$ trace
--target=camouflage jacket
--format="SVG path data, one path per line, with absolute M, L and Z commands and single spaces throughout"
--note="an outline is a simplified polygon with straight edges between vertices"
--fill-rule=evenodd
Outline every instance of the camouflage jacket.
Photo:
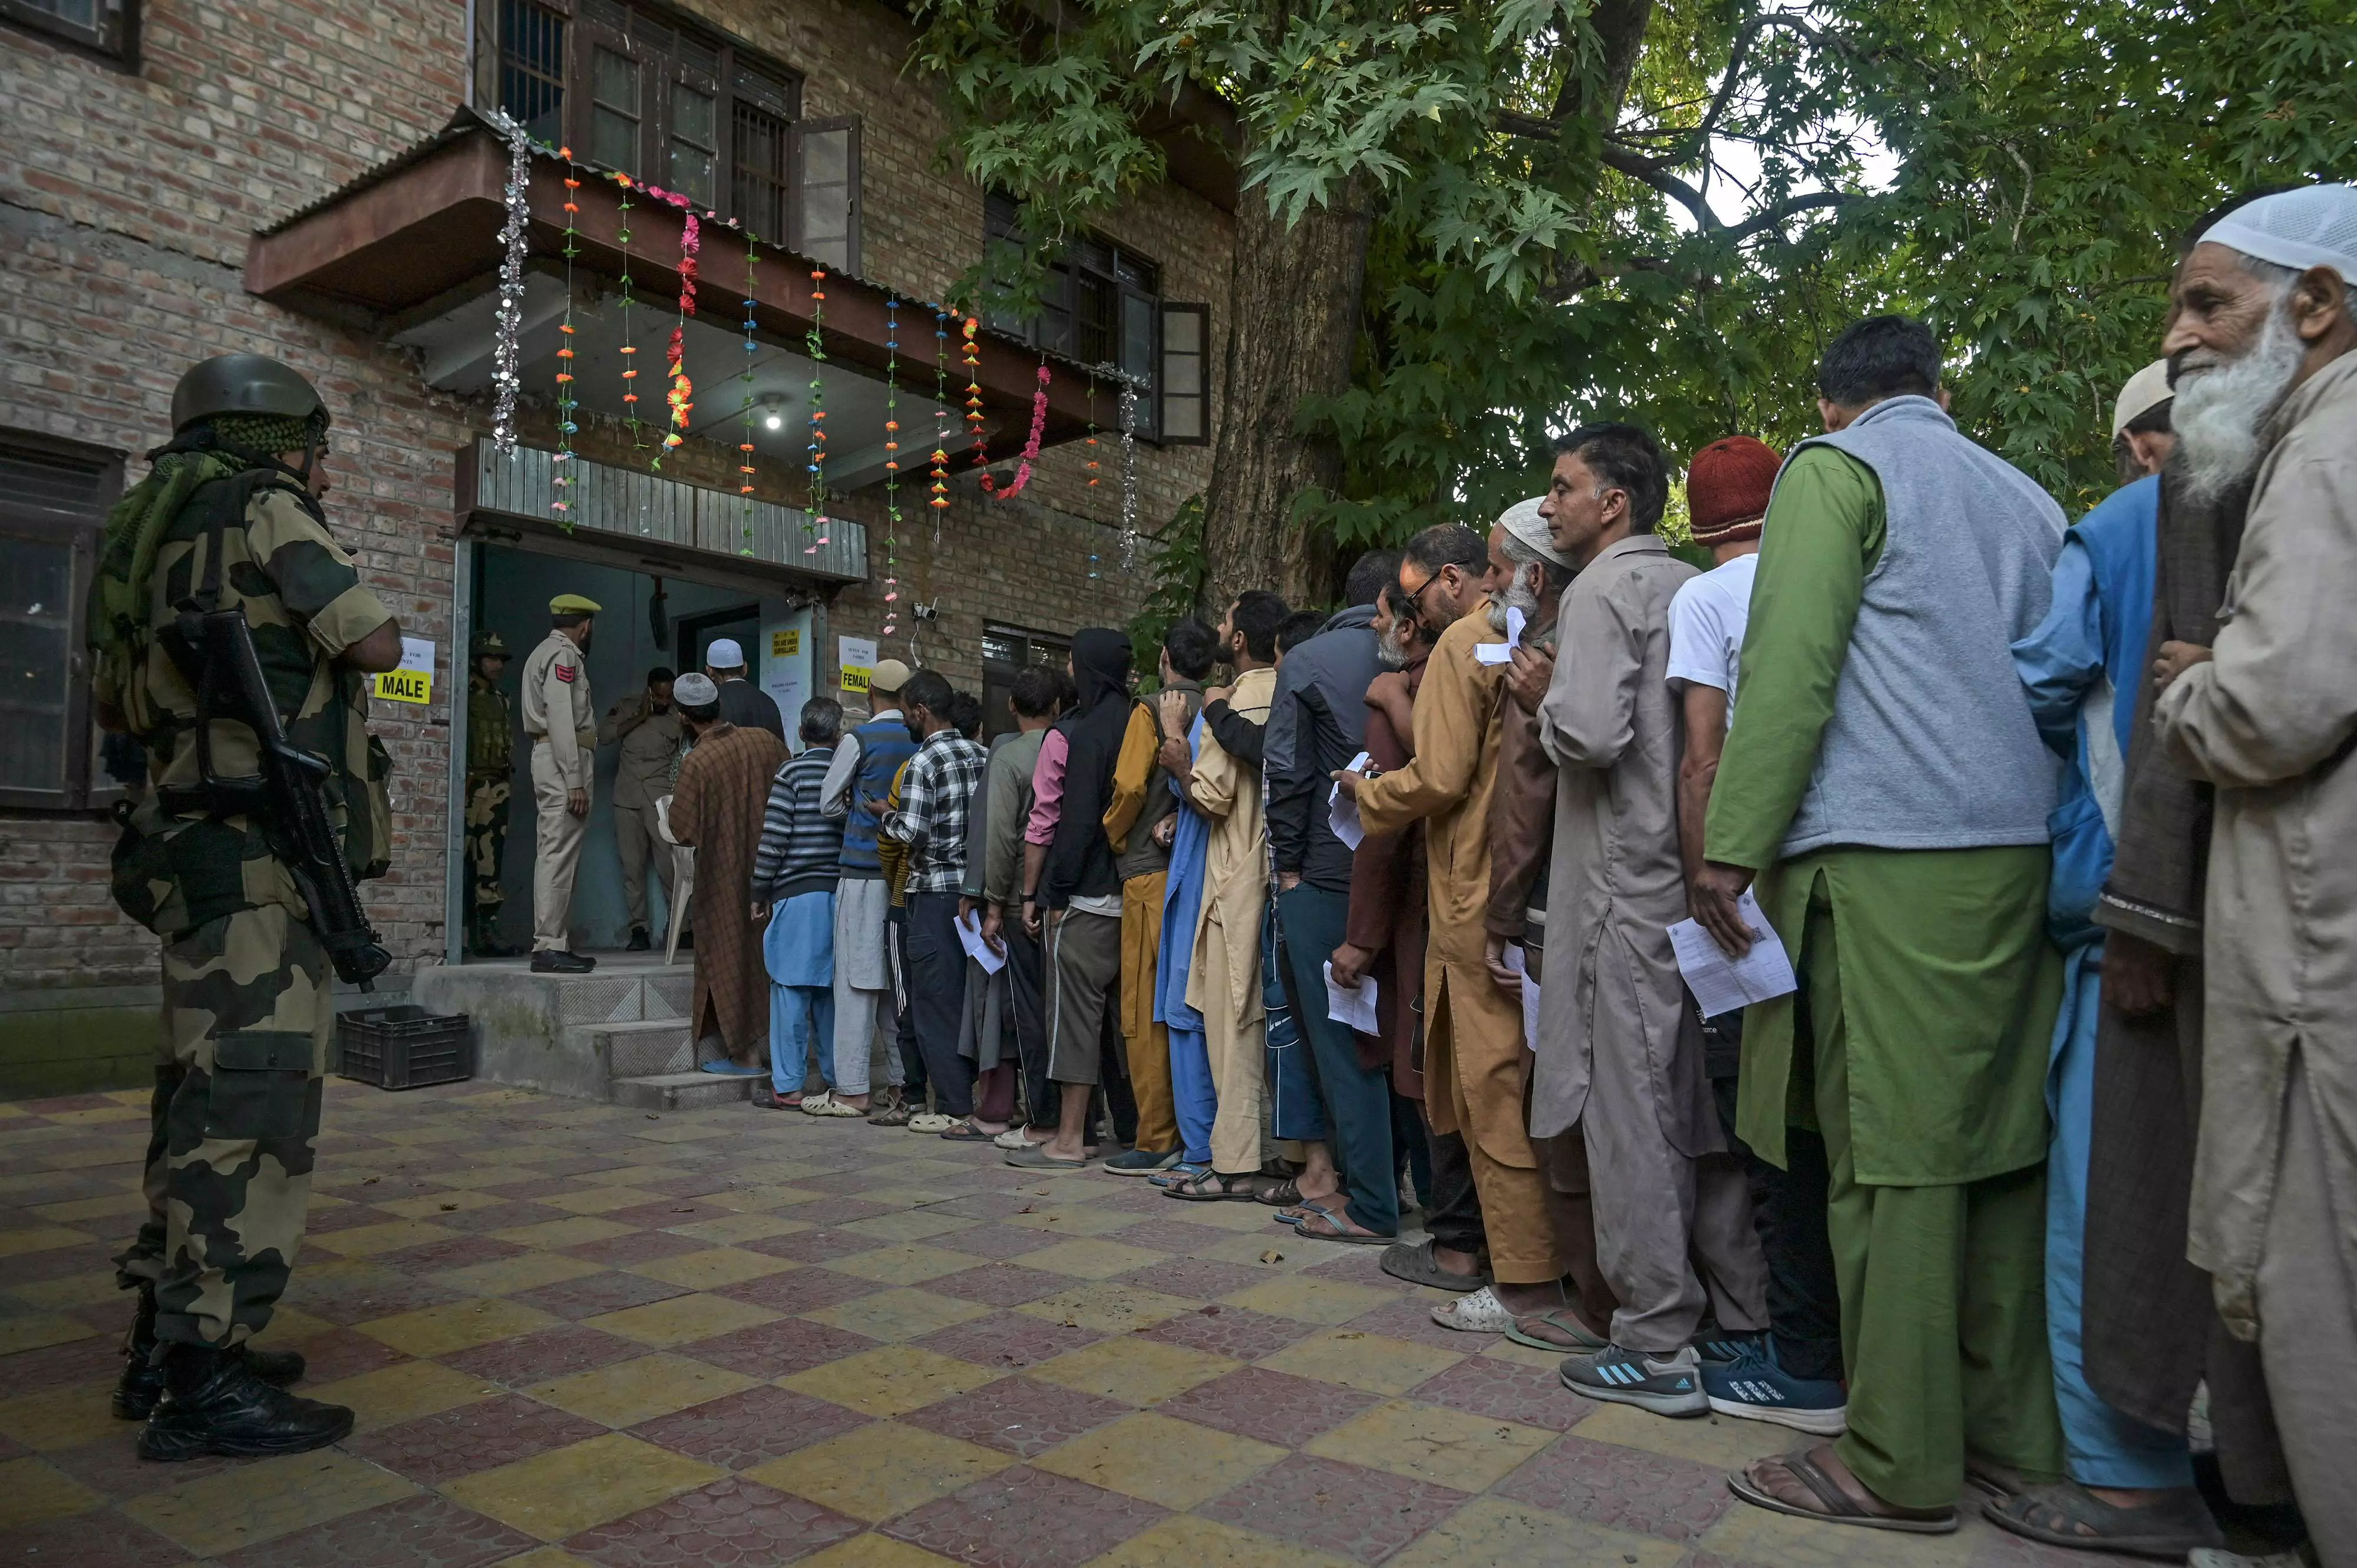
M 469 779 L 505 778 L 512 771 L 513 704 L 502 691 L 479 672 L 469 678 L 465 772 Z
M 289 742 L 329 764 L 325 793 L 356 877 L 382 875 L 390 854 L 389 755 L 368 732 L 366 677 L 336 660 L 345 649 L 386 623 L 391 612 L 361 581 L 352 557 L 328 534 L 313 499 L 287 480 L 244 476 L 199 486 L 166 532 L 149 586 L 150 624 L 160 631 L 173 626 L 178 607 L 217 576 L 218 607 L 241 605 Z M 163 805 L 162 788 L 199 784 L 196 694 L 159 634 L 126 691 L 111 694 L 147 753 L 149 789 L 128 818 L 113 854 L 113 893 L 126 914 L 167 939 L 241 909 L 277 904 L 302 913 L 304 902 L 260 823 L 244 815 L 174 814 Z M 215 720 L 211 740 L 215 770 L 225 777 L 256 772 L 259 759 L 252 730 L 231 720 Z M 207 573 L 213 538 L 220 539 L 221 571 Z

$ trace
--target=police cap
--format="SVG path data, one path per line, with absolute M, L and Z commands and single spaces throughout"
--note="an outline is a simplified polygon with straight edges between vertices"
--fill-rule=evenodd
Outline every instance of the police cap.
M 550 613 L 559 615 L 594 614 L 601 612 L 601 607 L 596 602 L 581 595 L 568 593 L 555 596 L 549 602 Z
M 260 415 L 317 421 L 323 430 L 329 418 L 323 401 L 310 381 L 296 371 L 267 356 L 252 353 L 235 353 L 214 357 L 192 366 L 177 382 L 170 413 L 176 435 L 199 422 L 227 414 Z
M 507 658 L 511 656 L 509 649 L 500 634 L 493 629 L 475 633 L 470 641 L 470 657 L 478 659 L 488 657 Z

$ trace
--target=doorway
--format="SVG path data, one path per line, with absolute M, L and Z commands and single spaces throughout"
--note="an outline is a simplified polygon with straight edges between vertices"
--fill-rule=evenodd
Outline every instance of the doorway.
M 725 639 L 734 640 L 747 654 L 748 660 L 757 666 L 760 654 L 757 645 L 763 619 L 761 605 L 755 603 L 726 608 L 675 616 L 672 643 L 679 654 L 678 672 L 701 671 L 707 666 L 705 653 L 712 642 Z M 758 681 L 758 671 L 748 671 L 748 677 Z

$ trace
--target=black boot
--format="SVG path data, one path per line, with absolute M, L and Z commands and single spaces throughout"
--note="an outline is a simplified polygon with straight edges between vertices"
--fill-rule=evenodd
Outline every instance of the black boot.
M 304 1452 L 336 1443 L 351 1432 L 355 1414 L 350 1409 L 300 1398 L 271 1386 L 255 1376 L 250 1356 L 202 1347 L 175 1344 L 167 1348 L 164 1368 L 165 1396 L 156 1407 L 137 1442 L 141 1458 L 175 1462 L 202 1455 L 264 1456 Z
M 587 973 L 594 969 L 596 960 L 566 950 L 542 950 L 534 952 L 530 968 L 533 973 Z
M 165 1377 L 161 1366 L 156 1364 L 156 1303 L 152 1287 L 141 1286 L 138 1292 L 135 1318 L 123 1347 L 125 1363 L 113 1398 L 113 1413 L 121 1420 L 145 1421 L 165 1392 Z M 306 1371 L 306 1360 L 298 1352 L 239 1348 L 251 1372 L 263 1382 L 284 1388 L 300 1380 Z
M 651 943 L 649 929 L 644 927 L 633 927 L 625 951 L 651 951 Z

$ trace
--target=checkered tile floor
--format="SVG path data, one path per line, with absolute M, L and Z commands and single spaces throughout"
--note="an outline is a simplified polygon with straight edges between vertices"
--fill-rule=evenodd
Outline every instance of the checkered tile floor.
M 1559 1388 L 1550 1357 L 1432 1326 L 1429 1296 L 1382 1275 L 1373 1251 L 1298 1240 L 1255 1205 L 1178 1205 L 1134 1179 L 1010 1171 L 986 1148 L 743 1107 L 660 1116 L 473 1084 L 395 1095 L 331 1079 L 309 1238 L 267 1339 L 309 1357 L 308 1393 L 355 1407 L 359 1429 L 339 1448 L 268 1462 L 141 1463 L 105 1404 L 126 1312 L 106 1259 L 137 1220 L 143 1094 L 0 1104 L 0 1564 L 473 1565 L 811 1564 L 825 1568 L 1332 1568 L 1348 1563 L 1802 1568 L 1837 1563 L 2037 1568 L 2095 1561 L 2028 1547 L 1974 1521 L 1959 1536 L 1928 1540 L 1805 1524 L 1733 1503 L 1723 1473 L 1794 1438 L 1725 1419 L 1674 1422 L 1585 1402 Z

